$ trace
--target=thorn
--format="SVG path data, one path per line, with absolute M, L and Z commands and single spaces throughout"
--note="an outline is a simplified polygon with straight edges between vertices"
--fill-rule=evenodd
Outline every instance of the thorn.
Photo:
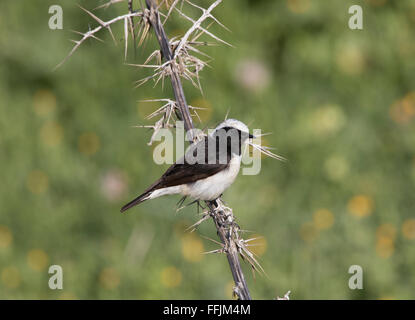
M 225 116 L 225 120 L 227 120 L 229 113 L 231 108 L 229 107 Z
M 167 20 L 169 17 L 171 13 L 176 6 L 179 1 L 180 0 L 174 0 L 174 1 L 169 9 L 168 13 L 167 14 L 163 23 L 163 26 L 167 21 Z
M 231 32 L 231 30 L 229 29 L 217 20 L 214 16 L 209 13 L 208 12 L 208 16 L 212 19 L 222 27 L 229 32 Z M 186 2 L 195 7 L 199 9 L 204 13 L 206 12 L 206 9 L 203 8 L 187 0 L 185 0 Z
M 202 238 L 209 240 L 221 246 L 223 246 L 223 244 L 215 240 L 205 236 L 201 235 Z
M 135 67 L 146 68 L 153 68 L 155 69 L 161 67 L 158 65 L 153 65 L 141 64 L 137 64 L 125 63 L 126 65 Z
M 117 43 L 114 36 L 112 32 L 112 30 L 109 24 L 106 28 L 107 28 L 112 38 L 115 45 L 117 46 Z
M 219 253 L 223 253 L 225 252 L 223 248 L 219 249 L 213 250 L 210 251 L 204 252 L 201 254 L 206 254 Z
M 200 219 L 195 223 L 186 229 L 186 231 L 192 230 L 189 232 L 194 232 L 198 226 L 210 217 L 210 216 L 209 212 L 204 212 L 202 213 L 203 215 L 201 219 Z
M 259 151 L 263 154 L 270 157 L 283 162 L 287 162 L 287 159 L 274 153 L 268 150 L 271 148 L 263 146 L 262 146 L 249 141 L 247 141 L 247 144 L 251 146 L 255 149 Z
M 78 4 L 76 5 L 79 7 L 87 13 L 93 18 L 101 25 L 105 27 L 106 27 L 105 22 L 103 21 L 91 12 L 88 10 L 84 8 Z
M 124 1 L 125 0 L 112 0 L 108 1 L 108 2 L 93 9 L 93 10 L 97 10 L 103 8 L 107 9 L 107 8 L 113 4 Z
M 264 237 L 260 236 L 259 237 L 251 238 L 243 241 L 246 243 L 251 242 L 255 240 L 262 239 L 264 239 Z
M 291 292 L 292 291 L 288 291 L 284 296 L 285 297 L 280 298 L 278 295 L 276 300 L 290 300 L 289 294 L 290 296 Z
M 125 45 L 125 50 L 124 54 L 125 56 L 125 60 L 127 60 L 128 44 L 128 20 L 126 17 L 124 20 L 124 29 Z

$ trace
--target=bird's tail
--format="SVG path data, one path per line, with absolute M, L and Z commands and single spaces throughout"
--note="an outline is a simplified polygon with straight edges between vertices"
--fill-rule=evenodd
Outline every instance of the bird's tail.
M 158 181 L 151 186 L 142 194 L 133 200 L 122 207 L 120 211 L 123 212 L 129 209 L 134 206 L 139 204 L 146 200 L 151 199 L 158 198 L 158 197 L 166 195 L 179 194 L 181 193 L 181 188 L 179 184 L 179 186 L 161 187 L 159 181 Z
M 122 207 L 120 211 L 121 213 L 143 202 L 148 199 L 152 192 L 153 191 L 147 191 L 131 201 Z
M 121 213 L 141 203 L 150 198 L 151 195 L 156 188 L 157 188 L 159 181 L 157 181 L 152 185 L 140 195 L 122 207 L 120 211 Z

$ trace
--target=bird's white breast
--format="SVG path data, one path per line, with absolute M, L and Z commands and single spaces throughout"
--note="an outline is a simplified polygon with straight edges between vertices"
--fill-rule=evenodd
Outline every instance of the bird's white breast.
M 217 198 L 233 183 L 239 172 L 240 168 L 241 157 L 234 155 L 229 163 L 229 166 L 225 169 L 207 178 L 199 180 L 193 183 L 182 186 L 182 194 L 185 195 L 190 196 L 191 198 L 203 200 L 213 200 Z

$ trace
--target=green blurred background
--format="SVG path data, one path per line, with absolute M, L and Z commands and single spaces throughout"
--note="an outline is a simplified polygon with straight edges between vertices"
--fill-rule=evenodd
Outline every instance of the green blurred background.
M 256 176 L 240 176 L 224 196 L 243 228 L 254 231 L 246 236 L 263 236 L 254 249 L 268 275 L 254 277 L 246 263 L 244 267 L 253 299 L 273 299 L 291 290 L 291 299 L 411 299 L 415 292 L 415 127 L 415 2 L 411 0 L 330 1 L 320 0 L 240 0 L 224 2 L 214 11 L 218 19 L 231 29 L 231 34 L 214 25 L 211 30 L 236 47 L 217 46 L 205 49 L 214 59 L 202 74 L 204 96 L 187 82 L 184 89 L 191 105 L 209 108 L 201 113 L 203 122 L 198 127 L 213 127 L 224 118 L 229 107 L 231 116 L 272 134 L 264 139 L 288 160 L 287 164 L 263 157 L 261 173 Z M 217 239 L 212 221 L 205 222 L 197 232 L 190 234 L 184 230 L 198 219 L 195 206 L 176 213 L 175 206 L 180 197 L 168 197 L 145 203 L 121 216 L 119 208 L 141 192 L 165 170 L 152 162 L 152 148 L 146 145 L 152 132 L 131 127 L 138 124 L 153 124 L 143 118 L 159 105 L 136 102 L 142 99 L 171 97 L 170 85 L 153 87 L 151 82 L 135 90 L 133 83 L 149 72 L 125 66 L 123 59 L 123 23 L 113 29 L 119 44 L 115 46 L 106 30 L 98 35 L 106 42 L 88 41 L 56 72 L 51 71 L 71 49 L 70 39 L 79 39 L 70 30 L 84 31 L 97 24 L 75 4 L 93 9 L 103 1 L 21 1 L 3 0 L 0 4 L 0 158 L 1 169 L 0 200 L 0 299 L 226 299 L 231 298 L 232 280 L 225 256 L 200 254 L 218 246 L 201 236 Z M 50 30 L 48 9 L 51 4 L 61 4 L 64 12 L 64 30 Z M 62 266 L 64 274 L 63 290 L 49 290 L 48 269 L 53 263 Z M 361 4 L 364 15 L 364 30 L 350 30 L 348 8 L 354 4 Z M 348 268 L 356 264 L 362 266 L 364 273 L 364 290 L 350 290 Z M 135 55 L 130 51 L 127 62 L 140 63 L 157 46 L 153 36 Z M 189 23 L 174 16 L 165 27 L 169 36 L 184 34 Z M 105 21 L 126 11 L 125 2 L 95 13 Z M 206 8 L 212 1 L 194 1 Z

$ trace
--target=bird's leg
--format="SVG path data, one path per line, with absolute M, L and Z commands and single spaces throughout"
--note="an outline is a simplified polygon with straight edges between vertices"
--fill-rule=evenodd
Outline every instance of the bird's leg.
M 181 207 L 186 199 L 187 197 L 188 196 L 183 196 L 178 202 L 176 205 L 178 206 L 176 207 Z
M 179 209 L 175 210 L 178 211 L 190 206 L 191 206 L 191 205 L 196 203 L 197 205 L 197 209 L 199 214 L 200 213 L 199 208 L 205 209 L 200 205 L 200 204 L 199 200 L 195 200 L 183 206 L 177 208 Z M 179 206 L 179 205 L 183 204 L 183 203 L 186 198 L 186 196 L 184 196 L 178 203 L 177 205 Z
M 205 208 L 200 204 L 200 200 L 195 200 L 190 203 L 186 205 L 186 207 L 191 205 L 195 203 L 197 204 L 197 208 L 199 214 L 200 213 L 199 209 L 200 207 L 203 211 Z
M 197 201 L 198 207 L 199 208 L 203 210 L 204 210 L 208 207 L 203 207 L 200 201 L 200 200 Z

